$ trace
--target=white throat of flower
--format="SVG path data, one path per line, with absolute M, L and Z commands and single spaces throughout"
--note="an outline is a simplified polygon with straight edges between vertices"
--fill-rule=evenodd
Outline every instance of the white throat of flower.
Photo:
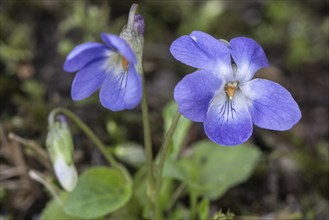
M 105 64 L 103 68 L 108 72 L 113 72 L 111 73 L 118 74 L 124 72 L 126 73 L 128 70 L 130 62 L 123 56 L 118 53 L 114 53 L 112 52 L 108 54 L 109 57 L 107 62 L 105 62 Z

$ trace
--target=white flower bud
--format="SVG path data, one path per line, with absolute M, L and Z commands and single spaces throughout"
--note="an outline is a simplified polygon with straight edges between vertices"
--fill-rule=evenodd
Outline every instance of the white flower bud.
M 53 165 L 57 179 L 58 179 L 62 187 L 67 191 L 72 191 L 75 187 L 76 186 L 78 177 L 76 169 L 73 163 L 70 165 L 69 165 L 65 162 L 64 157 L 58 156 L 53 164 Z
M 71 135 L 68 127 L 64 119 L 62 119 L 49 126 L 49 129 L 46 142 L 48 152 L 57 178 L 62 187 L 67 191 L 72 191 L 75 187 L 77 183 L 78 175 L 75 167 L 73 161 L 73 143 Z

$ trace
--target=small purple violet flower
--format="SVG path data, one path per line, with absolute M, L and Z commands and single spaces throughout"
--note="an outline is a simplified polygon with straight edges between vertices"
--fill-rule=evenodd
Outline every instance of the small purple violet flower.
M 76 75 L 72 84 L 72 89 L 71 91 L 72 99 L 76 101 L 84 99 L 88 97 L 98 89 L 100 88 L 100 101 L 103 106 L 113 111 L 117 111 L 134 108 L 140 101 L 142 93 L 141 84 L 141 78 L 138 74 L 134 66 L 136 63 L 136 56 L 128 44 L 118 36 L 111 34 L 102 33 L 102 38 L 106 45 L 98 43 L 90 42 L 84 43 L 75 47 L 67 57 L 64 66 L 64 71 L 71 72 L 79 71 Z
M 64 64 L 64 70 L 68 72 L 74 72 L 78 71 L 72 84 L 71 95 L 73 100 L 81 100 L 88 97 L 100 88 L 99 98 L 101 103 L 104 107 L 114 111 L 118 111 L 128 109 L 132 109 L 138 105 L 142 96 L 142 88 L 141 77 L 138 70 L 140 69 L 142 45 L 143 41 L 144 23 L 143 17 L 139 15 L 135 15 L 136 6 L 134 3 L 129 15 L 129 22 L 120 35 L 120 37 L 116 35 L 103 33 L 101 36 L 105 44 L 90 42 L 84 43 L 77 46 L 69 53 Z
M 252 79 L 257 70 L 269 66 L 265 53 L 259 44 L 250 38 L 242 37 L 238 37 L 233 39 L 228 43 L 218 40 L 203 32 L 199 31 L 194 31 L 189 35 L 180 37 L 173 42 L 170 48 L 172 55 L 178 60 L 185 64 L 198 68 L 198 70 L 185 76 L 176 86 L 174 92 L 174 99 L 178 103 L 179 111 L 182 115 L 191 120 L 197 122 L 203 122 L 204 128 L 207 135 L 213 142 L 223 145 L 237 145 L 242 143 L 249 139 L 252 133 L 253 128 L 253 124 L 262 128 L 281 131 L 289 129 L 297 123 L 301 117 L 301 113 L 298 105 L 288 91 L 277 83 L 263 79 Z

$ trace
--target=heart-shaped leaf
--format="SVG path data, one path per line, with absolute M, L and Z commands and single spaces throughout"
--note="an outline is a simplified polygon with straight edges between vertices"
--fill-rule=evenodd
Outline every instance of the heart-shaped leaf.
M 67 214 L 84 219 L 93 219 L 105 215 L 118 209 L 128 202 L 132 193 L 132 184 L 130 176 L 124 168 L 93 167 L 85 171 L 79 178 L 76 188 L 70 193 L 64 206 L 64 210 Z
M 53 199 L 48 202 L 46 207 L 45 208 L 42 212 L 40 219 L 43 220 L 56 219 L 75 220 L 79 220 L 79 219 L 68 215 L 63 211 L 63 207 L 59 202 L 54 199 Z M 59 196 L 59 198 L 61 202 L 65 202 L 67 198 L 68 194 L 67 192 L 62 192 Z
M 180 180 L 186 183 L 191 190 L 196 190 L 200 194 L 209 199 L 217 199 L 227 191 L 231 187 L 246 180 L 250 176 L 255 165 L 260 155 L 259 150 L 255 147 L 246 144 L 233 147 L 222 147 L 208 140 L 199 142 L 192 146 L 193 154 L 189 156 L 186 156 L 177 161 L 167 159 L 164 170 L 164 176 Z

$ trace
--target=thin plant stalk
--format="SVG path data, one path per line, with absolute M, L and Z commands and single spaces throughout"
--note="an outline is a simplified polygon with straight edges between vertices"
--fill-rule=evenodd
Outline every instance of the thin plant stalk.
M 193 220 L 197 220 L 197 201 L 198 197 L 197 193 L 193 192 L 194 191 L 190 189 L 189 191 L 190 201 L 190 219 Z
M 147 170 L 147 179 L 148 177 L 147 186 L 147 193 L 149 197 L 149 204 L 151 208 L 150 219 L 154 219 L 153 218 L 156 214 L 156 209 L 155 205 L 156 201 L 156 190 L 154 174 L 153 163 L 153 159 L 152 140 L 150 124 L 148 106 L 145 81 L 144 73 L 142 73 L 142 84 L 143 92 L 141 104 L 142 112 L 143 127 L 144 135 L 144 141 L 146 158 Z
M 159 160 L 159 162 L 157 166 L 156 185 L 156 198 L 155 209 L 156 219 L 162 219 L 162 217 L 159 205 L 159 197 L 161 189 L 162 183 L 162 174 L 165 161 L 169 147 L 170 142 L 174 133 L 181 115 L 177 109 L 177 111 L 171 124 L 164 138 L 162 145 L 160 149 L 160 152 L 158 156 Z
M 165 136 L 164 140 L 160 149 L 159 157 L 158 172 L 159 170 L 158 174 L 161 178 L 163 169 L 164 164 L 167 154 L 169 147 L 169 145 L 176 128 L 181 115 L 177 109 L 177 111 L 171 124 Z
M 64 108 L 55 108 L 50 114 L 48 119 L 49 125 L 50 125 L 54 124 L 55 120 L 55 116 L 59 114 L 62 114 L 66 116 L 72 120 L 88 137 L 95 145 L 98 149 L 103 155 L 108 162 L 108 163 L 114 167 L 122 169 L 121 168 L 121 167 L 104 145 L 99 139 L 87 125 L 78 117 L 75 114 L 68 110 Z
M 168 203 L 168 208 L 166 208 L 166 212 L 170 213 L 172 209 L 175 205 L 178 199 L 186 188 L 186 184 L 182 182 L 180 184 L 173 193 Z
M 29 172 L 29 176 L 36 181 L 42 184 L 50 193 L 54 198 L 56 202 L 60 205 L 63 205 L 63 201 L 60 199 L 59 194 L 59 189 L 49 180 L 48 180 L 46 176 L 39 172 L 35 170 L 30 170 Z

